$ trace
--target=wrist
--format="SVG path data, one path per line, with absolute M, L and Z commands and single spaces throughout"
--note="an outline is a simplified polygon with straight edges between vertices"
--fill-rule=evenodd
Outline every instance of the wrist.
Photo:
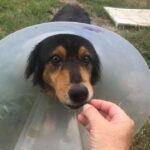
M 102 150 L 130 150 L 130 147 L 129 149 L 123 148 L 124 149 L 116 148 L 106 148 L 104 149 L 99 149 Z
M 129 146 L 128 148 L 126 147 L 121 147 L 123 146 L 119 147 L 112 147 L 114 148 L 110 147 L 112 148 L 109 147 L 102 149 L 99 150 L 130 150 Z

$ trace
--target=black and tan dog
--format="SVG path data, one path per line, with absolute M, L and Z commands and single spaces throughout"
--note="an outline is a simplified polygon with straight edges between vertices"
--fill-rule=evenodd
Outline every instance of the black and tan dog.
M 25 72 L 27 80 L 33 74 L 33 84 L 41 87 L 46 94 L 51 94 L 55 96 L 58 100 L 67 106 L 74 109 L 78 108 L 87 102 L 92 98 L 93 94 L 93 86 L 100 78 L 100 62 L 96 52 L 93 46 L 90 41 L 82 37 L 76 35 L 68 34 L 61 34 L 57 35 L 54 35 L 45 39 L 36 45 L 34 49 L 31 53 L 28 60 L 28 64 Z M 83 9 L 78 6 L 74 5 L 67 5 L 58 12 L 54 17 L 52 21 L 73 21 L 87 23 L 91 23 L 87 13 Z

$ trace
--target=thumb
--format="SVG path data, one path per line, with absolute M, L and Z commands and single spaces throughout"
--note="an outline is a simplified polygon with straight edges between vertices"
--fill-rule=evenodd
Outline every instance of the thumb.
M 106 123 L 106 120 L 105 119 L 97 109 L 93 106 L 89 104 L 85 104 L 83 107 L 83 113 L 82 111 L 83 114 L 91 125 L 94 124 L 98 124 L 99 121 L 102 125 L 102 123 Z

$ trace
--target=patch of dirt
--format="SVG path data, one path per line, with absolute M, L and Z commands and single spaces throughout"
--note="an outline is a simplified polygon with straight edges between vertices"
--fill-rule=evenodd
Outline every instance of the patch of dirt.
M 116 32 L 119 30 L 117 28 L 110 23 L 111 22 L 107 20 L 109 19 L 100 18 L 102 17 L 97 17 L 97 15 L 95 14 L 93 14 L 89 17 L 91 17 L 91 21 L 92 23 L 91 24 L 97 25 L 97 26 L 105 28 L 112 31 Z
M 72 4 L 78 4 L 80 3 L 76 0 L 60 0 L 61 2 L 69 4 L 67 3 L 72 3 L 70 4 L 74 3 Z

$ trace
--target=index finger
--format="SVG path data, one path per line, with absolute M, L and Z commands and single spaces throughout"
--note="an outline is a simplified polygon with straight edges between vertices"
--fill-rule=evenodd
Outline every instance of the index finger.
M 103 113 L 104 113 L 110 117 L 112 119 L 120 119 L 124 116 L 128 116 L 126 114 L 120 107 L 113 103 L 108 101 L 100 100 L 94 100 L 96 99 L 92 100 L 91 101 L 90 103 L 96 108 Z

